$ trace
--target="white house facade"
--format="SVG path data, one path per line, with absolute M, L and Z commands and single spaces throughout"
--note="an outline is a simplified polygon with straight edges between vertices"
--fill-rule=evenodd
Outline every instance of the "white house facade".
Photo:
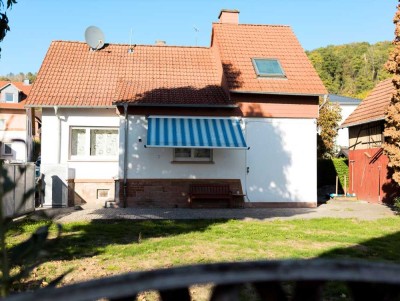
M 29 119 L 27 116 L 24 106 L 24 100 L 29 93 L 31 87 L 28 81 L 24 83 L 20 82 L 0 81 L 0 159 L 10 162 L 15 162 L 19 163 L 27 161 L 27 149 L 28 145 L 27 134 L 27 129 L 29 126 Z
M 330 102 L 336 103 L 340 106 L 341 110 L 341 119 L 339 123 L 339 126 L 345 121 L 358 106 L 361 102 L 360 99 L 342 96 L 330 94 L 329 97 Z M 349 133 L 348 128 L 339 128 L 335 143 L 338 149 L 345 148 L 347 149 L 349 146 Z
M 222 10 L 218 24 L 214 22 L 210 47 L 197 47 L 157 45 L 137 45 L 107 44 L 101 49 L 92 50 L 85 43 L 56 41 L 51 45 L 28 102 L 28 107 L 42 108 L 42 167 L 45 190 L 45 206 L 70 206 L 80 204 L 96 207 L 104 206 L 106 200 L 118 207 L 188 207 L 188 193 L 193 184 L 210 185 L 227 185 L 241 207 L 315 207 L 317 202 L 316 187 L 316 119 L 318 115 L 318 98 L 328 93 L 289 26 L 249 25 L 237 23 L 239 12 L 235 10 Z M 256 36 L 257 40 L 248 41 Z
M 114 183 L 118 175 L 119 135 L 119 118 L 114 107 L 101 109 L 97 108 L 90 109 L 86 108 L 78 109 L 52 107 L 42 109 L 42 156 L 41 171 L 44 175 L 45 195 L 43 205 L 47 207 L 64 207 L 70 205 L 83 205 L 89 201 L 89 206 L 100 207 L 104 205 L 105 200 L 113 199 L 115 194 Z

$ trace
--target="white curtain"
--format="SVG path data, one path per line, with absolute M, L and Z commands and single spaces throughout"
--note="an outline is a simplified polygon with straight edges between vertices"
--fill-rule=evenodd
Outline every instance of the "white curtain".
M 116 156 L 118 148 L 118 130 L 110 130 L 96 129 L 92 129 L 90 137 L 90 149 L 91 147 L 90 156 Z
M 85 154 L 86 133 L 86 129 L 73 129 L 71 135 L 72 136 L 71 140 L 71 155 L 76 156 L 84 156 Z

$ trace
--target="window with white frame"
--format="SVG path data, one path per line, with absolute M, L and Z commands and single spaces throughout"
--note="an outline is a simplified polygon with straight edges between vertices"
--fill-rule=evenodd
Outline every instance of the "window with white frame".
M 5 119 L 0 119 L 0 130 L 4 130 L 6 126 L 6 122 Z
M 12 155 L 12 150 L 13 152 L 12 145 L 11 143 L 10 143 L 3 143 L 2 152 L 3 155 Z
M 5 101 L 8 102 L 14 102 L 14 93 L 5 93 Z
M 70 127 L 70 159 L 107 159 L 116 160 L 118 155 L 118 128 L 106 128 Z
M 200 162 L 212 162 L 212 149 L 200 148 L 175 148 L 174 147 L 173 152 L 174 161 L 191 162 L 191 161 Z

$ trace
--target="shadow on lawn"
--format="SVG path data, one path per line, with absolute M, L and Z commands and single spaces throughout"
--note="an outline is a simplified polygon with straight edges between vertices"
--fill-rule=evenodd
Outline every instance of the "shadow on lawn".
M 61 239 L 49 244 L 48 251 L 50 255 L 50 260 L 66 260 L 90 257 L 101 254 L 105 252 L 104 248 L 110 245 L 120 245 L 139 244 L 143 239 L 169 237 L 194 232 L 202 232 L 211 226 L 226 222 L 215 220 L 177 221 L 166 220 L 154 221 L 111 220 L 94 220 L 88 224 L 78 223 L 65 225 Z
M 319 257 L 322 258 L 338 258 L 343 259 L 347 258 L 352 259 L 358 259 L 378 261 L 388 261 L 393 262 L 400 263 L 400 231 L 392 234 L 368 240 L 347 248 L 336 248 L 321 254 Z

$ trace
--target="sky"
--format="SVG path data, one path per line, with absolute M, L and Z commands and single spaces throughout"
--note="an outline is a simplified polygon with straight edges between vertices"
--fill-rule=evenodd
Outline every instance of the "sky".
M 84 34 L 86 28 L 93 25 L 99 27 L 104 33 L 106 43 L 130 43 L 131 39 L 133 44 L 154 44 L 156 40 L 164 40 L 169 45 L 209 46 L 210 42 L 212 22 L 217 22 L 220 9 L 236 9 L 240 11 L 239 22 L 245 24 L 271 24 L 290 25 L 305 50 L 311 50 L 329 45 L 336 45 L 354 42 L 373 42 L 393 40 L 394 34 L 393 16 L 396 10 L 397 0 L 112 0 L 19 0 L 8 13 L 10 30 L 1 44 L 0 75 L 23 72 L 38 72 L 50 44 L 52 40 L 85 41 Z

